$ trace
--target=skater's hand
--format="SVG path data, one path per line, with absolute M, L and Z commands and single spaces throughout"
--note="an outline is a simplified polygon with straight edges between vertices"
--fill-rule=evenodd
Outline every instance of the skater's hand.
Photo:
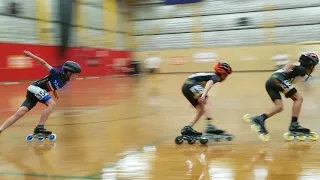
M 199 103 L 201 104 L 205 103 L 205 97 L 203 97 L 201 96 L 198 100 Z
M 26 57 L 29 57 L 33 54 L 31 52 L 24 50 L 23 53 Z
M 53 93 L 56 99 L 59 99 L 59 97 L 56 91 L 53 91 Z

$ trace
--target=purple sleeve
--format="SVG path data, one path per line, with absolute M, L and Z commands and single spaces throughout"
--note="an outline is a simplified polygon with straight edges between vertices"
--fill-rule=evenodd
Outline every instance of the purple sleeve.
M 56 71 L 55 68 L 51 68 L 50 70 L 50 74 Z

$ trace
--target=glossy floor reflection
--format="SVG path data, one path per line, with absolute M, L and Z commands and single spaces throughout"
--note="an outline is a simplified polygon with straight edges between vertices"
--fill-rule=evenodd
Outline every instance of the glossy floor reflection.
M 242 116 L 247 113 L 261 113 L 272 105 L 264 89 L 264 81 L 270 73 L 235 73 L 224 83 L 215 85 L 209 94 L 211 102 L 210 106 L 214 117 L 214 124 L 236 136 L 233 142 L 210 142 L 205 146 L 198 143 L 190 145 L 185 142 L 181 145 L 175 145 L 174 138 L 179 134 L 180 130 L 190 119 L 194 112 L 181 93 L 181 86 L 188 74 L 132 77 L 122 77 L 79 80 L 60 93 L 61 98 L 57 101 L 58 107 L 47 122 L 47 128 L 57 134 L 56 142 L 40 142 L 36 141 L 29 143 L 25 141 L 25 136 L 32 132 L 38 120 L 43 105 L 38 104 L 36 108 L 17 123 L 6 131 L 0 137 L 0 179 L 25 179 L 29 180 L 46 179 L 184 179 L 218 179 L 255 180 L 300 179 L 304 180 L 320 178 L 320 147 L 317 142 L 285 142 L 282 137 L 283 133 L 287 131 L 290 120 L 291 100 L 285 100 L 285 109 L 283 113 L 272 118 L 267 121 L 267 126 L 270 132 L 270 139 L 269 143 L 263 143 L 259 140 L 258 135 L 250 130 L 250 125 L 242 120 Z M 298 84 L 297 88 L 305 98 L 301 116 L 301 124 L 319 133 L 320 129 L 318 125 L 319 91 L 320 83 L 318 79 L 314 78 L 310 82 Z M 28 83 L 12 85 L 1 85 L 0 122 L 2 122 L 14 112 L 24 99 Z M 201 121 L 194 127 L 198 130 L 202 130 L 205 122 Z

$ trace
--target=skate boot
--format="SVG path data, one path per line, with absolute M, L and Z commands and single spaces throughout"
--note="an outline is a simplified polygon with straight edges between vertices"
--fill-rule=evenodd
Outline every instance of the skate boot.
M 200 132 L 198 132 L 195 130 L 190 126 L 185 126 L 181 131 L 181 135 L 186 136 L 200 136 L 203 134 Z
M 34 133 L 37 134 L 41 134 L 48 135 L 52 134 L 52 132 L 47 130 L 47 129 L 44 128 L 44 125 L 39 125 L 34 129 Z
M 285 133 L 283 136 L 286 140 L 290 141 L 294 139 L 295 137 L 299 140 L 301 141 L 305 140 L 306 137 L 310 138 L 312 140 L 317 140 L 319 138 L 318 134 L 314 132 L 310 132 L 310 129 L 300 126 L 298 122 L 294 122 L 290 124 L 289 128 L 289 132 Z
M 304 134 L 310 133 L 310 129 L 305 128 L 301 126 L 300 126 L 298 122 L 294 122 L 292 123 L 291 123 L 289 127 L 289 131 L 293 133 L 306 133 Z
M 178 144 L 182 144 L 184 140 L 188 141 L 188 144 L 193 144 L 197 141 L 195 140 L 199 140 L 201 144 L 206 144 L 208 141 L 209 140 L 202 137 L 202 133 L 195 130 L 190 126 L 185 126 L 181 131 L 181 136 L 177 136 L 175 140 L 175 143 Z
M 26 136 L 26 140 L 29 142 L 33 141 L 34 138 L 36 138 L 40 141 L 44 141 L 47 137 L 50 141 L 55 141 L 56 137 L 57 137 L 56 134 L 54 134 L 50 131 L 44 128 L 44 125 L 39 125 L 34 129 L 34 133 L 32 134 L 30 134 Z
M 205 128 L 204 132 L 206 133 L 205 137 L 209 139 L 213 139 L 217 142 L 222 141 L 220 140 L 225 140 L 232 141 L 233 137 L 233 135 L 226 133 L 224 130 L 220 129 L 219 129 L 211 124 L 207 124 L 205 127 Z
M 259 132 L 260 134 L 259 138 L 263 141 L 265 141 L 265 142 L 269 140 L 269 137 L 267 129 L 266 129 L 264 120 L 262 116 L 260 115 L 258 116 L 254 116 L 252 119 L 252 124 L 251 129 L 256 132 Z
M 225 131 L 217 128 L 217 127 L 214 126 L 210 124 L 207 124 L 205 127 L 205 131 L 204 132 L 208 134 L 217 135 L 219 135 L 225 133 Z

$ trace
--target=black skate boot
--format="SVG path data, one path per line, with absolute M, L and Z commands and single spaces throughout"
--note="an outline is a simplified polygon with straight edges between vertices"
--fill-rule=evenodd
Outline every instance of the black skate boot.
M 289 131 L 293 134 L 300 134 L 298 133 L 302 134 L 306 134 L 310 133 L 310 129 L 305 128 L 301 126 L 300 126 L 298 122 L 292 122 L 289 127 Z
M 186 136 L 200 136 L 203 134 L 200 132 L 198 132 L 195 130 L 190 126 L 185 126 L 181 131 L 181 135 Z
M 30 142 L 31 141 L 35 138 L 36 138 L 40 141 L 42 141 L 46 139 L 47 137 L 50 141 L 54 141 L 56 138 L 56 134 L 54 134 L 50 131 L 44 128 L 44 125 L 39 125 L 34 129 L 34 133 L 33 134 L 29 134 L 26 138 L 26 140 Z
M 251 127 L 252 130 L 260 133 L 259 137 L 260 139 L 261 140 L 265 142 L 269 141 L 269 137 L 268 132 L 265 126 L 265 122 L 263 117 L 260 115 L 258 116 L 256 116 L 252 118 L 252 123 L 253 125 Z
M 186 126 L 182 128 L 181 133 L 182 136 L 177 136 L 175 140 L 176 145 L 177 144 L 181 144 L 184 140 L 187 140 L 188 142 L 188 144 L 193 144 L 197 141 L 195 140 L 200 140 L 201 145 L 202 144 L 206 144 L 208 141 L 208 139 L 204 139 L 200 136 L 202 136 L 202 133 L 195 130 L 190 126 Z
M 52 132 L 47 130 L 47 129 L 44 128 L 44 125 L 39 125 L 34 129 L 34 133 L 37 134 L 43 134 L 47 136 L 51 134 L 52 134 Z
M 264 120 L 262 116 L 260 115 L 258 116 L 256 116 L 252 118 L 252 123 L 257 126 L 258 126 L 258 130 L 259 128 L 258 132 L 260 132 L 262 134 L 267 135 L 268 133 L 267 129 L 266 129 Z
M 289 127 L 289 132 L 285 133 L 284 134 L 283 136 L 285 140 L 290 141 L 296 138 L 301 141 L 305 140 L 307 137 L 312 140 L 318 140 L 319 136 L 316 132 L 310 132 L 310 129 L 300 126 L 298 122 L 292 122 Z
M 207 124 L 205 127 L 205 133 L 215 135 L 219 135 L 225 133 L 225 131 L 217 128 L 214 126 L 210 124 Z

